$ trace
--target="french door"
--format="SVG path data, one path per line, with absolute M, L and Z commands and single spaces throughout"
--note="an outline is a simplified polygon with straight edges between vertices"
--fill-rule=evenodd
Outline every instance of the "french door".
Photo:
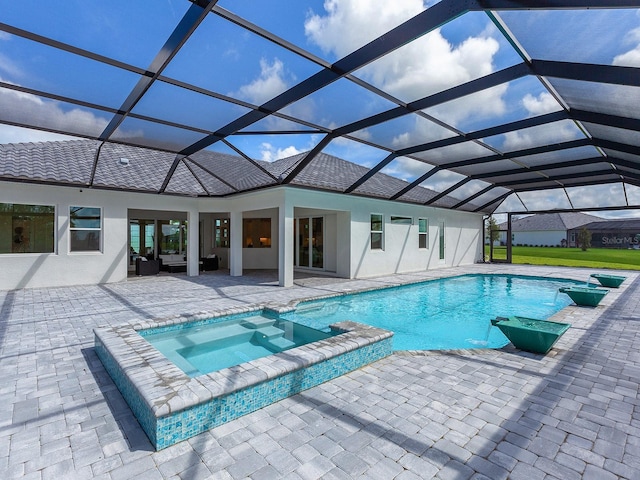
M 318 269 L 324 269 L 324 217 L 301 217 L 294 220 L 294 228 L 295 242 L 294 240 L 295 252 L 294 265 L 298 267 Z
M 155 220 L 131 219 L 129 222 L 129 263 L 130 267 L 135 266 L 135 261 L 138 256 L 142 257 L 149 256 L 155 258 Z

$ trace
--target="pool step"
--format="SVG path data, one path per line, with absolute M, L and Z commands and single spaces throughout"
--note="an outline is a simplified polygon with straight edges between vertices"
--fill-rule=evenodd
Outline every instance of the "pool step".
M 294 341 L 290 340 L 285 337 L 286 334 L 284 330 L 271 325 L 258 329 L 256 332 L 257 337 L 253 337 L 264 347 L 274 351 L 281 351 L 293 347 L 297 345 Z
M 282 337 L 274 338 L 269 340 L 269 343 L 279 349 L 285 350 L 286 349 L 296 346 L 296 343 L 281 336 Z
M 263 327 L 259 329 L 259 333 L 263 334 L 266 338 L 270 340 L 281 336 L 284 335 L 284 330 L 281 329 L 274 326 L 266 326 L 268 327 Z
M 267 318 L 258 316 L 250 317 L 244 319 L 241 323 L 241 325 L 246 328 L 254 329 L 258 329 L 272 325 L 276 322 L 274 319 Z

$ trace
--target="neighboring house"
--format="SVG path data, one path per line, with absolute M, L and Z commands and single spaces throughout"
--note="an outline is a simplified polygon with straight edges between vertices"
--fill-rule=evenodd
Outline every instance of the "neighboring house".
M 437 194 L 419 186 L 401 197 L 400 202 L 386 200 L 408 183 L 378 172 L 349 195 L 341 193 L 369 169 L 325 154 L 319 154 L 287 185 L 279 181 L 303 159 L 302 155 L 267 163 L 204 150 L 177 162 L 174 154 L 89 140 L 71 141 L 0 145 L 0 289 L 106 283 L 126 280 L 139 256 L 181 263 L 189 276 L 196 276 L 203 258 L 215 254 L 231 276 L 241 276 L 244 269 L 278 269 L 280 286 L 292 286 L 295 270 L 326 272 L 346 279 L 470 264 L 482 259 L 483 214 L 447 209 L 458 201 L 450 197 L 438 198 L 433 207 L 422 205 Z
M 567 213 L 559 213 L 537 214 L 513 220 L 511 228 L 512 234 L 512 244 L 515 246 L 521 245 L 528 246 L 566 246 L 573 247 L 577 246 L 575 229 L 591 222 L 597 221 L 601 219 L 600 217 L 577 212 L 569 212 Z M 506 230 L 507 226 L 506 223 L 499 225 L 500 229 Z
M 591 246 L 595 248 L 640 249 L 640 219 L 629 219 L 625 220 L 607 220 L 592 222 L 570 232 L 571 235 L 577 235 L 581 228 L 585 228 L 592 234 L 591 241 Z

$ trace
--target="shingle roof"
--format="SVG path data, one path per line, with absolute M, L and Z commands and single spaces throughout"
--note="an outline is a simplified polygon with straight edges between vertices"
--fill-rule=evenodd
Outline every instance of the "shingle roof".
M 87 185 L 90 181 L 92 166 L 100 143 L 92 140 L 83 140 L 81 141 L 33 143 L 11 144 L 0 144 L 0 176 L 11 179 L 37 181 L 54 183 Z
M 175 154 L 149 149 L 119 144 L 97 142 L 92 140 L 64 141 L 0 145 L 0 178 L 6 180 L 36 181 L 48 183 L 90 186 L 129 191 L 159 192 L 176 158 Z M 204 150 L 180 160 L 166 187 L 166 193 L 193 196 L 222 196 L 253 189 L 274 186 L 306 157 L 306 152 L 272 162 L 251 160 L 236 156 Z M 365 167 L 321 152 L 311 160 L 290 184 L 305 187 L 342 192 L 370 170 Z M 409 185 L 406 181 L 378 172 L 356 189 L 353 193 L 365 196 L 388 199 Z M 401 197 L 402 201 L 421 204 L 427 202 L 435 196 L 436 192 L 418 186 Z M 445 196 L 434 205 L 445 207 L 453 206 L 458 200 Z
M 565 212 L 563 213 L 558 213 L 538 214 L 529 216 L 512 221 L 512 231 L 516 232 L 533 231 L 559 231 L 572 229 L 600 219 L 600 217 L 577 212 Z M 503 224 L 505 229 L 507 224 Z
M 627 219 L 623 220 L 613 220 L 597 221 L 589 223 L 582 226 L 591 231 L 622 231 L 627 230 L 634 231 L 640 234 L 640 219 Z

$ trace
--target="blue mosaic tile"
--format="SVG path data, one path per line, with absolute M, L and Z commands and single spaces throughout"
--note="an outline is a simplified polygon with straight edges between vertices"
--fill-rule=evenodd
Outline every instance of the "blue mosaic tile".
M 364 347 L 273 379 L 213 400 L 204 404 L 177 413 L 171 416 L 159 418 L 156 445 L 158 450 L 250 413 L 278 401 L 301 392 L 390 355 L 393 351 L 392 339 L 389 338 Z
M 156 444 L 156 418 L 141 397 L 139 392 L 129 379 L 125 373 L 102 343 L 96 337 L 95 346 L 96 353 L 127 403 L 130 407 L 136 418 L 150 440 L 152 444 Z
M 391 333 L 361 325 L 353 328 L 362 328 L 363 346 L 339 355 L 339 349 L 334 349 L 335 355 L 317 363 L 306 362 L 306 367 L 293 370 L 259 383 L 223 395 L 215 396 L 210 400 L 181 409 L 173 414 L 157 417 L 138 389 L 127 375 L 127 369 L 136 368 L 135 362 L 122 353 L 122 344 L 113 348 L 126 360 L 122 363 L 128 367 L 122 367 L 96 334 L 95 348 L 98 356 L 135 415 L 143 429 L 157 450 L 162 449 L 261 408 L 337 377 L 387 356 L 393 352 Z M 162 406 L 170 397 L 162 396 L 152 403 Z M 345 339 L 352 346 L 354 335 Z M 256 315 L 256 311 L 239 315 L 245 316 Z M 326 347 L 326 343 L 318 342 L 317 348 Z M 188 380 L 183 386 L 178 388 L 188 388 Z M 151 361 L 146 368 L 154 368 Z M 339 336 L 334 338 L 334 342 L 339 342 Z M 201 384 L 206 388 L 206 379 Z M 230 318 L 226 316 L 219 321 Z M 358 336 L 357 329 L 353 333 Z M 313 343 L 307 346 L 313 348 Z

